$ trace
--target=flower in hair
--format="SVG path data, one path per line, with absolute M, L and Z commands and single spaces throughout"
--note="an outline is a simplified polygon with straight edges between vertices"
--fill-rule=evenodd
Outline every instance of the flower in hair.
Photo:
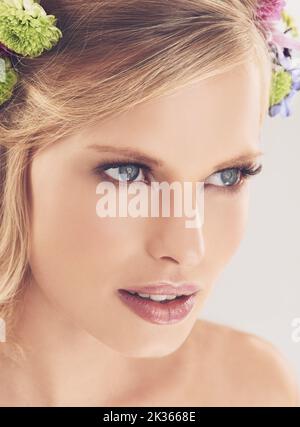
M 275 21 L 280 19 L 281 13 L 283 9 L 286 5 L 286 1 L 284 0 L 263 0 L 258 2 L 257 13 L 258 18 L 263 22 L 265 23 L 276 20 Z
M 293 50 L 300 51 L 300 42 L 295 39 L 298 35 L 297 29 L 291 16 L 290 17 L 284 9 L 286 5 L 286 0 L 258 0 L 256 14 L 256 16 L 264 28 L 272 59 L 272 73 L 271 90 L 269 98 L 269 115 L 273 117 L 278 114 L 287 117 L 291 115 L 291 100 L 300 88 L 300 66 L 294 63 L 292 54 Z M 286 27 L 284 31 L 279 31 L 276 25 L 280 22 Z M 288 36 L 289 32 L 294 38 Z
M 45 11 L 39 3 L 39 0 L 0 0 L 0 42 L 11 52 L 24 56 L 36 57 L 42 54 L 44 50 L 49 50 L 58 42 L 62 35 L 61 30 L 55 26 L 56 22 L 55 16 L 51 15 L 47 15 Z
M 277 71 L 274 71 L 272 78 L 272 88 L 270 96 L 270 110 L 269 112 L 272 117 L 280 113 L 282 116 L 286 117 L 291 115 L 291 108 L 290 104 L 293 97 L 300 89 L 300 66 L 297 67 L 293 64 L 289 49 L 284 49 L 283 53 L 277 52 L 277 60 L 282 68 Z
M 18 75 L 13 68 L 9 59 L 9 58 L 5 57 L 4 58 L 0 58 L 0 104 L 2 104 L 11 98 L 14 87 L 18 80 Z

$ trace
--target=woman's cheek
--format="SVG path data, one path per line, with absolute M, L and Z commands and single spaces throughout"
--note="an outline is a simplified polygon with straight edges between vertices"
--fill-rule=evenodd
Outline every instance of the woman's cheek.
M 224 193 L 213 190 L 206 195 L 205 202 L 204 225 L 205 246 L 206 250 L 205 256 L 206 262 L 210 263 L 213 269 L 218 270 L 217 274 L 222 270 L 238 248 L 245 232 L 248 217 L 249 195 L 249 190 L 247 182 L 245 186 L 239 193 Z

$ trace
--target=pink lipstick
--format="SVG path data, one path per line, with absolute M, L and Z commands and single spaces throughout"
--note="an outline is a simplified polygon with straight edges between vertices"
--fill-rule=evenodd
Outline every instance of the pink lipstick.
M 200 287 L 191 283 L 186 283 L 179 286 L 176 286 L 164 283 L 153 285 L 149 285 L 142 287 L 123 289 L 118 289 L 118 294 L 122 301 L 136 314 L 145 320 L 157 324 L 171 324 L 179 322 L 187 316 L 191 311 L 195 303 L 196 295 L 200 289 Z

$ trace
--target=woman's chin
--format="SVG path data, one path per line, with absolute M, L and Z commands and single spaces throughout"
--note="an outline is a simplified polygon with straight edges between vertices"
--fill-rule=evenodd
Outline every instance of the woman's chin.
M 159 331 L 151 336 L 145 333 L 137 334 L 129 334 L 126 336 L 123 335 L 117 340 L 115 335 L 113 341 L 111 335 L 107 341 L 102 337 L 94 336 L 99 342 L 115 352 L 116 352 L 125 357 L 140 358 L 160 358 L 169 356 L 177 351 L 183 344 L 189 335 L 191 327 L 189 330 L 184 333 L 172 333 L 174 334 L 159 333 Z

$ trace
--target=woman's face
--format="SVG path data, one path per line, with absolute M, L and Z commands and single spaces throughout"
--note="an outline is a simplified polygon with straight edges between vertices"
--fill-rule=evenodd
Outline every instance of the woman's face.
M 127 112 L 66 139 L 39 152 L 32 162 L 30 172 L 32 234 L 31 238 L 30 261 L 34 283 L 46 298 L 80 328 L 97 338 L 100 342 L 125 355 L 141 357 L 156 357 L 166 355 L 176 350 L 188 336 L 216 279 L 236 250 L 241 240 L 247 220 L 249 180 L 244 181 L 240 169 L 242 165 L 255 169 L 259 164 L 259 142 L 262 119 L 260 76 L 258 67 L 251 62 L 232 71 L 182 88 L 174 94 L 141 104 Z M 185 226 L 187 217 L 133 217 L 129 216 L 100 217 L 95 210 L 100 197 L 96 192 L 97 185 L 104 181 L 114 182 L 117 195 L 123 191 L 122 182 L 129 180 L 141 185 L 146 176 L 148 180 L 185 183 L 204 182 L 204 221 L 201 227 L 189 228 Z M 196 295 L 195 304 L 187 316 L 177 322 L 160 324 L 146 320 L 135 313 L 119 298 L 118 290 L 144 286 L 148 282 L 168 281 L 197 283 L 201 289 Z M 144 159 L 142 163 L 149 167 L 150 171 L 134 165 L 142 162 L 135 153 L 158 160 L 157 164 Z M 124 177 L 124 169 L 109 165 L 115 161 L 135 168 Z M 241 157 L 243 162 L 237 165 L 235 159 Z

